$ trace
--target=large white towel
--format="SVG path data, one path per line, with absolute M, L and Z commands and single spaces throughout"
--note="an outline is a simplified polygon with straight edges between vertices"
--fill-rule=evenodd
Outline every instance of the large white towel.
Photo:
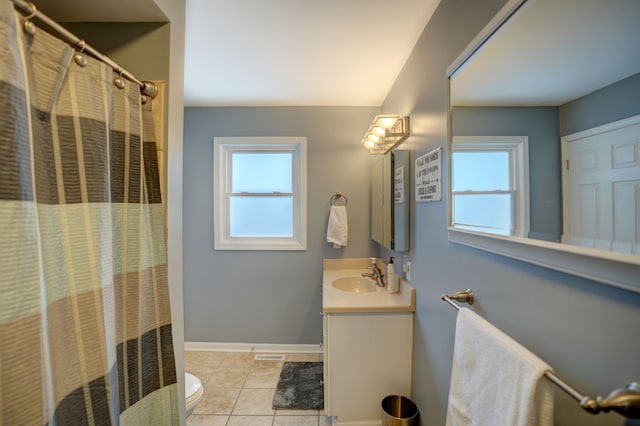
M 347 246 L 348 242 L 348 227 L 346 206 L 332 206 L 330 212 L 327 230 L 327 242 L 332 243 L 334 248 L 339 248 L 342 246 Z
M 452 372 L 447 413 L 447 426 L 553 426 L 553 384 L 543 376 L 546 370 L 552 370 L 547 364 L 511 338 L 469 309 L 462 307 L 458 314 L 456 328 Z

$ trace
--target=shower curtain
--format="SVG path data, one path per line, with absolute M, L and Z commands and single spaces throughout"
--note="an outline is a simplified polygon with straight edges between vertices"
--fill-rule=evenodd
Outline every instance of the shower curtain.
M 150 101 L 144 103 L 138 85 L 119 78 L 110 67 L 79 52 L 39 28 L 33 36 L 23 30 L 24 17 L 16 13 L 11 0 L 0 0 L 0 211 L 0 425 L 179 424 L 177 390 L 168 293 L 166 247 Z

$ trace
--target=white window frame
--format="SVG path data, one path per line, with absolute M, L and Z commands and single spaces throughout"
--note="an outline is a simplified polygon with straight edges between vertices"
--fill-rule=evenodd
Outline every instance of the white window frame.
M 488 194 L 494 193 L 496 194 L 513 193 L 513 198 L 512 208 L 513 228 L 507 235 L 522 237 L 528 237 L 530 226 L 529 195 L 529 179 L 528 136 L 453 136 L 452 141 L 452 157 L 454 152 L 467 151 L 509 151 L 511 191 L 481 191 L 477 193 Z M 488 230 L 482 227 L 465 224 L 454 223 L 455 213 L 455 206 L 454 195 L 467 194 L 471 192 L 455 192 L 452 189 L 451 194 L 452 199 L 451 226 L 457 228 L 485 232 L 498 233 L 495 229 Z
M 276 251 L 301 250 L 307 250 L 307 178 L 306 137 L 214 137 L 214 174 L 214 250 L 272 250 Z M 288 195 L 293 195 L 293 237 L 231 237 L 230 232 L 231 162 L 231 155 L 236 152 L 289 152 L 293 155 L 292 180 L 293 192 Z M 283 195 L 277 192 L 272 195 Z

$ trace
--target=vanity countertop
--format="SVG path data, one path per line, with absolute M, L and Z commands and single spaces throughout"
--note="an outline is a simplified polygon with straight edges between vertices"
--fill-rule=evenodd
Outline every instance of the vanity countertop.
M 370 312 L 415 312 L 415 289 L 403 279 L 399 279 L 399 292 L 391 294 L 387 293 L 386 287 L 377 287 L 376 291 L 368 293 L 354 293 L 336 289 L 331 284 L 334 280 L 345 277 L 360 277 L 362 272 L 370 272 L 368 268 L 371 261 L 367 258 L 356 258 L 352 259 L 325 259 L 323 267 L 323 290 L 322 295 L 323 311 L 327 313 Z M 379 259 L 378 265 L 386 276 L 386 269 Z

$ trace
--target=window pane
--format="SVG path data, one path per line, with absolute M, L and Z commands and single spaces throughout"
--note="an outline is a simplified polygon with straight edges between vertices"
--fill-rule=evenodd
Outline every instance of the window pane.
M 230 202 L 230 233 L 231 237 L 293 237 L 293 197 L 267 196 L 269 197 L 231 197 Z
M 505 151 L 460 151 L 452 153 L 452 173 L 453 191 L 460 192 L 469 190 L 476 191 L 510 190 L 509 167 L 509 152 Z
M 293 154 L 285 152 L 244 153 L 238 152 L 232 153 L 232 192 L 267 193 L 277 192 L 292 193 L 292 162 Z
M 511 234 L 513 228 L 512 207 L 512 194 L 456 194 L 453 198 L 453 219 L 455 224 L 476 227 L 490 228 L 494 231 L 502 231 L 501 233 Z

